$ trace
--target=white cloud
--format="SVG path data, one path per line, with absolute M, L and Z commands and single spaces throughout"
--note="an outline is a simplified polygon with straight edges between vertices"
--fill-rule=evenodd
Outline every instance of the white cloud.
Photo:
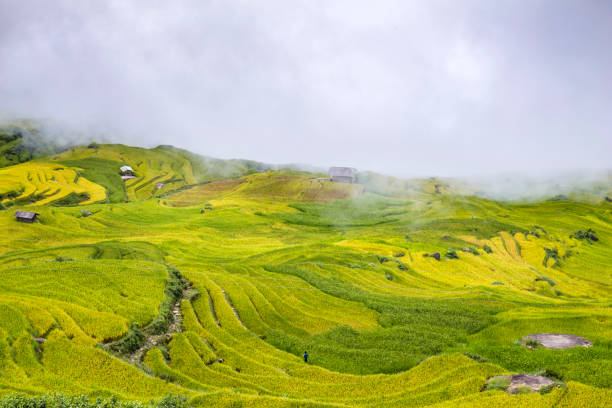
M 132 2 L 0 1 L 0 116 L 40 117 L 53 119 L 74 128 L 108 133 L 115 141 L 147 145 L 169 143 L 217 157 L 243 157 L 272 162 L 302 162 L 320 165 L 343 164 L 401 175 L 449 175 L 518 170 L 526 171 L 607 167 L 611 150 L 612 58 L 608 40 L 612 37 L 612 13 L 606 3 L 545 1 L 530 5 L 509 1 L 377 1 L 175 1 Z

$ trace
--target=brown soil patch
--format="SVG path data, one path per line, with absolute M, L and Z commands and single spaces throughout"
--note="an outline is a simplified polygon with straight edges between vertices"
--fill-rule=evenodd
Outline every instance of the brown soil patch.
M 522 338 L 523 345 L 530 339 L 536 340 L 545 347 L 551 349 L 566 349 L 580 346 L 587 347 L 591 347 L 592 343 L 588 340 L 582 337 L 569 334 L 537 333 L 539 334 L 531 334 Z
M 538 391 L 543 387 L 551 385 L 554 383 L 551 379 L 542 376 L 528 375 L 521 375 L 512 375 L 510 384 L 507 389 L 507 393 L 513 394 L 518 393 L 520 388 L 526 387 L 530 389 L 534 392 Z
M 483 390 L 494 389 L 504 389 L 509 394 L 516 394 L 521 393 L 528 389 L 531 392 L 539 392 L 541 388 L 553 385 L 555 382 L 547 377 L 532 375 L 519 374 L 517 375 L 507 375 L 497 376 L 489 378 L 485 387 Z M 499 388 L 499 386 L 506 387 L 504 388 Z

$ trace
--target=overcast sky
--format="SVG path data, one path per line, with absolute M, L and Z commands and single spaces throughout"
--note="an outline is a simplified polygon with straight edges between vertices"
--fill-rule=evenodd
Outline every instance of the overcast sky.
M 48 119 L 78 130 L 107 134 L 113 141 L 146 146 L 171 144 L 213 157 L 245 158 L 274 163 L 298 162 L 319 165 L 347 165 L 401 176 L 430 175 L 448 176 L 521 171 L 531 172 L 609 168 L 612 151 L 612 0 L 440 1 L 273 0 L 261 1 L 61 1 L 0 0 L 0 118 L 23 117 Z

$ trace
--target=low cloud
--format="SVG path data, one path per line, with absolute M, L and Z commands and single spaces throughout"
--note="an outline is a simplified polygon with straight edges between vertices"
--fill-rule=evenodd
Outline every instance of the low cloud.
M 64 132 L 137 145 L 171 144 L 213 157 L 244 158 L 273 163 L 310 163 L 316 166 L 345 165 L 400 176 L 483 176 L 512 172 L 535 174 L 582 169 L 596 172 L 609 167 L 612 121 L 612 48 L 612 8 L 608 2 L 542 1 L 528 4 L 511 1 L 381 1 L 266 1 L 89 2 L 26 0 L 0 3 L 0 118 L 36 118 L 53 124 Z

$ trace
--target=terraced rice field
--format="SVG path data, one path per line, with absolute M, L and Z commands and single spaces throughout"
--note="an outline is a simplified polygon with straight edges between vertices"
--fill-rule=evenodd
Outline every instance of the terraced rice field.
M 237 177 L 265 168 L 264 164 L 242 160 L 220 160 L 207 158 L 167 146 L 162 146 L 152 149 L 147 149 L 117 145 L 104 145 L 104 149 L 93 144 L 89 147 L 85 146 L 71 149 L 59 154 L 14 166 L 0 169 L 0 203 L 5 207 L 16 205 L 41 205 L 50 204 L 61 205 L 88 204 L 105 202 L 116 203 L 131 200 L 140 200 L 163 195 L 185 187 L 231 177 Z M 135 177 L 124 181 L 120 175 L 120 167 L 127 165 L 133 167 Z
M 0 242 L 0 395 L 62 393 L 147 402 L 173 393 L 187 397 L 191 406 L 338 406 L 605 407 L 612 401 L 612 289 L 612 205 L 604 201 L 548 201 L 515 205 L 459 194 L 430 180 L 395 186 L 393 194 L 382 195 L 377 185 L 355 186 L 310 180 L 318 175 L 285 171 L 260 173 L 209 183 L 158 197 L 147 189 L 157 181 L 181 172 L 184 185 L 211 181 L 189 176 L 193 170 L 168 169 L 157 151 L 134 163 L 136 150 L 103 145 L 97 149 L 79 149 L 48 159 L 66 163 L 69 172 L 79 159 L 85 172 L 96 168 L 88 158 L 128 163 L 147 178 L 126 183 L 122 200 L 74 207 L 50 206 L 44 200 L 13 206 L 40 212 L 41 223 L 23 224 L 14 221 L 11 211 L 0 211 L 0 225 L 5 233 Z M 543 393 L 510 395 L 502 391 L 482 391 L 488 379 L 502 374 L 536 374 L 553 376 L 565 384 Z M 528 348 L 519 340 L 532 333 L 567 333 L 587 338 L 594 345 L 562 350 Z M 131 348 L 128 340 L 164 331 L 172 321 L 182 329 L 145 351 L 142 361 L 129 362 L 128 354 L 110 350 L 117 341 Z M 47 165 L 31 162 L 0 170 L 1 174 L 29 173 Z M 577 230 L 595 229 L 599 241 L 591 243 L 573 236 Z M 94 176 L 90 183 L 108 192 L 113 188 L 108 180 Z M 93 216 L 82 217 L 81 208 L 91 209 Z M 311 356 L 307 364 L 301 358 L 306 349 Z M 187 281 L 177 281 L 174 267 Z M 0 176 L 2 186 L 14 181 Z M 178 301 L 180 314 L 171 311 Z M 427 255 L 440 253 L 440 260 Z
M 53 163 L 25 163 L 0 170 L 0 195 L 2 204 L 14 203 L 21 204 L 35 203 L 39 205 L 58 203 L 72 195 L 78 197 L 76 201 L 84 205 L 104 200 L 106 196 L 103 187 L 79 176 L 77 172 L 72 169 L 52 164 Z

